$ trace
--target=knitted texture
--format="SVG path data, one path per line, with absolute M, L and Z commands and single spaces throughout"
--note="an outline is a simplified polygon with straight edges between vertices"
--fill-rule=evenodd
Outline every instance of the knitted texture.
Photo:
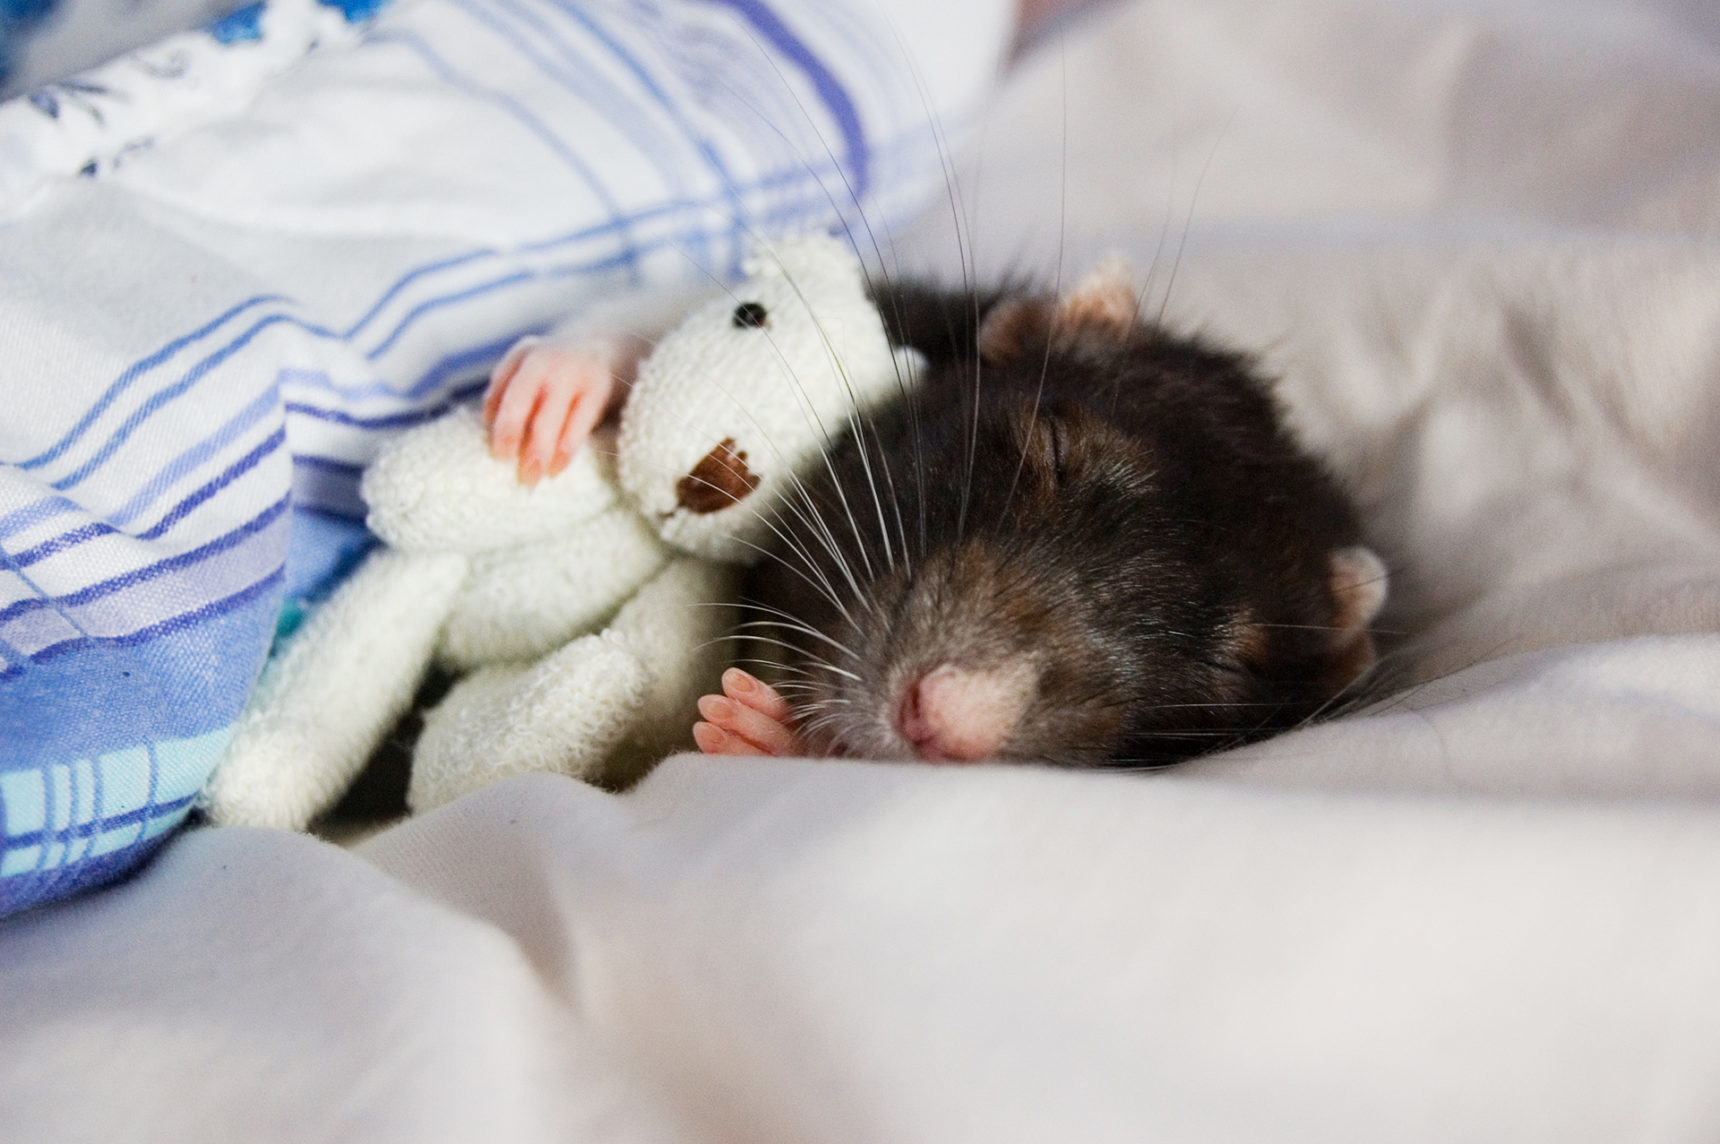
M 370 528 L 385 542 L 294 638 L 256 694 L 207 797 L 217 822 L 302 827 L 334 802 L 401 713 L 433 658 L 466 675 L 425 719 L 407 799 L 414 810 L 428 809 L 505 775 L 547 770 L 613 785 L 629 781 L 687 737 L 699 695 L 716 687 L 735 595 L 734 572 L 718 564 L 750 556 L 767 512 L 850 419 L 911 382 L 914 364 L 889 346 L 857 256 L 834 238 L 814 234 L 765 247 L 747 264 L 751 277 L 688 315 L 642 362 L 614 448 L 588 447 L 562 473 L 527 488 L 510 465 L 489 456 L 485 429 L 473 410 L 458 410 L 392 441 L 362 479 Z M 685 490 L 726 442 L 756 480 L 714 511 L 688 509 Z
M 601 627 L 666 561 L 669 553 L 645 519 L 619 505 L 551 540 L 483 553 L 471 559 L 471 568 L 444 626 L 436 657 L 445 666 L 461 672 L 487 662 L 536 659 L 578 635 Z
M 221 823 L 301 829 L 339 798 L 393 723 L 406 711 L 436 641 L 442 618 L 464 578 L 467 564 L 459 553 L 417 554 L 384 550 L 372 555 L 332 599 L 318 609 L 265 671 L 204 794 L 213 819 Z
M 594 777 L 609 752 L 635 723 L 651 682 L 649 669 L 638 656 L 607 633 L 582 636 L 534 665 L 491 665 L 465 678 L 438 707 L 428 713 L 415 756 L 407 799 L 413 811 L 425 811 L 508 775 L 543 771 Z
M 748 280 L 698 309 L 641 365 L 638 389 L 624 410 L 618 444 L 619 483 L 672 546 L 717 560 L 748 562 L 765 531 L 764 508 L 780 502 L 796 469 L 844 430 L 854 416 L 909 385 L 914 372 L 911 355 L 894 353 L 866 288 L 862 264 L 845 243 L 827 235 L 810 235 L 763 247 L 747 262 Z M 723 442 L 731 442 L 758 483 L 751 496 L 718 511 L 698 512 L 678 502 L 677 483 Z
M 458 406 L 444 416 L 392 441 L 367 469 L 361 485 L 370 530 L 393 547 L 416 551 L 488 552 L 537 542 L 566 533 L 617 504 L 619 499 L 605 458 L 595 448 L 580 451 L 561 474 L 530 488 L 515 481 L 513 467 L 490 456 L 485 444 L 485 430 L 475 409 Z

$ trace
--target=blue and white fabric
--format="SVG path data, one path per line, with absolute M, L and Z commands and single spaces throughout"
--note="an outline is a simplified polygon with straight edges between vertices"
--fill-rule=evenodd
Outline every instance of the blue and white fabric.
M 0 107 L 0 913 L 90 886 L 135 866 L 191 808 L 281 622 L 327 586 L 365 547 L 356 478 L 383 439 L 480 390 L 491 363 L 511 341 L 602 295 L 643 285 L 706 281 L 732 274 L 750 233 L 845 226 L 866 249 L 891 219 L 944 186 L 943 137 L 989 82 L 1007 41 L 1007 7 L 975 0 L 941 7 L 855 0 L 405 0 L 381 14 L 301 0 L 276 0 Z M 908 57 L 906 44 L 933 45 L 933 56 Z
M 0 0 L 0 100 L 76 74 L 173 34 L 202 27 L 243 4 L 247 0 Z

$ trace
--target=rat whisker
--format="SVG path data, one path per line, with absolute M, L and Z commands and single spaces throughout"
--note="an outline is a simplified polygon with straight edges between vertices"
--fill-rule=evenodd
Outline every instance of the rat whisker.
M 837 610 L 852 626 L 858 624 L 835 590 L 835 586 L 825 577 L 816 562 L 793 541 L 779 532 L 779 539 L 804 562 L 809 570 L 818 576 L 817 580 L 779 554 L 744 538 L 736 538 L 739 543 L 758 552 L 768 561 L 774 561 L 804 581 Z M 779 531 L 772 525 L 772 532 Z
M 793 695 L 802 694 L 821 694 L 824 690 L 816 684 L 805 682 L 792 681 L 784 683 L 773 684 L 773 688 L 786 698 Z
M 737 657 L 732 662 L 736 665 L 748 664 L 776 671 L 788 672 L 798 675 L 808 675 L 807 670 L 791 665 L 783 664 L 777 661 L 758 657 Z M 774 683 L 773 687 L 781 687 L 790 684 Z
M 769 637 L 753 634 L 746 638 L 786 649 L 798 653 L 812 664 L 855 682 L 861 682 L 861 677 L 853 672 L 835 666 L 827 661 L 813 655 L 804 648 L 791 643 Z
M 788 630 L 811 636 L 832 646 L 852 659 L 859 660 L 860 656 L 844 643 L 809 626 L 799 623 L 790 623 L 782 620 L 768 619 L 743 623 L 737 626 L 742 630 L 759 627 L 768 627 Z

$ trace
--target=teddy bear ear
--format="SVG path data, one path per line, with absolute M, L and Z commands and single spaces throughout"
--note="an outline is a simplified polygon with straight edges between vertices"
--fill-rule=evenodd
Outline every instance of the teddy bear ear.
M 929 361 L 923 353 L 911 347 L 896 347 L 891 350 L 891 355 L 897 388 L 912 387 L 929 368 Z
M 742 263 L 742 270 L 748 279 L 785 278 L 802 286 L 816 282 L 847 282 L 858 286 L 864 281 L 859 260 L 847 242 L 832 235 L 813 232 L 769 242 L 759 239 Z

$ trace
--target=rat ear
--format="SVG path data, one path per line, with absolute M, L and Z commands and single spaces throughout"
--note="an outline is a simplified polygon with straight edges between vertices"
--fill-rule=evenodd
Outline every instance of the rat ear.
M 1043 299 L 1028 297 L 1013 297 L 1001 300 L 992 306 L 982 321 L 977 336 L 977 347 L 983 360 L 993 363 L 1007 362 L 1037 343 L 1042 346 L 1051 328 L 1053 313 L 1052 304 Z
M 1137 323 L 1139 302 L 1129 264 L 1118 256 L 1106 259 L 1071 292 L 1053 302 L 1033 297 L 1003 298 L 988 311 L 976 336 L 982 358 L 995 364 L 1007 361 L 1036 346 L 1042 350 L 1048 340 L 1059 350 L 1066 351 L 1086 344 L 1127 342 Z
M 1119 255 L 1105 260 L 1070 293 L 1059 299 L 1052 322 L 1052 334 L 1060 346 L 1066 347 L 1087 339 L 1120 342 L 1126 341 L 1136 326 L 1139 302 L 1133 282 L 1132 268 Z
M 1358 680 L 1370 670 L 1377 657 L 1368 627 L 1381 611 L 1387 597 L 1388 575 L 1384 563 L 1370 549 L 1359 545 L 1334 551 L 1330 558 L 1330 589 L 1334 604 L 1330 649 L 1332 660 L 1327 679 L 1334 690 L 1341 690 Z

